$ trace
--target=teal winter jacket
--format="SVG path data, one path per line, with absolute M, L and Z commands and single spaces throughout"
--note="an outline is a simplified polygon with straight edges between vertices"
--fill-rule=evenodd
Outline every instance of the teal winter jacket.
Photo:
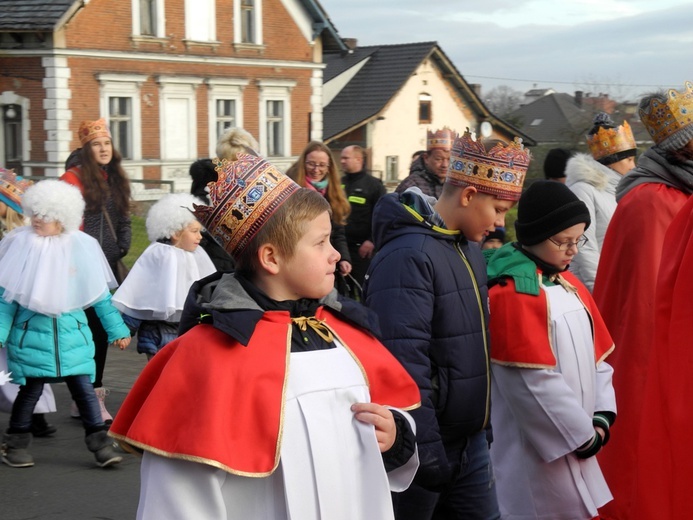
M 8 349 L 8 367 L 12 374 L 12 382 L 20 385 L 25 384 L 27 378 L 46 378 L 50 380 L 59 380 L 67 376 L 82 375 L 89 375 L 92 381 L 95 379 L 94 344 L 84 311 L 80 309 L 53 317 L 37 313 L 21 306 L 15 302 L 8 303 L 2 296 L 3 291 L 0 287 L 0 344 Z M 129 336 L 129 331 L 119 312 L 111 303 L 111 295 L 107 293 L 93 306 L 108 335 L 109 342 Z

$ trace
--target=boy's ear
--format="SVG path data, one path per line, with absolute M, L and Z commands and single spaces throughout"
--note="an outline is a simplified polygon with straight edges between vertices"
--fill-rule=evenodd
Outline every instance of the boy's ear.
M 280 268 L 280 259 L 277 253 L 276 247 L 269 243 L 261 245 L 258 249 L 257 254 L 260 267 L 269 273 L 274 275 L 278 273 Z
M 470 203 L 473 198 L 478 192 L 477 188 L 473 186 L 467 186 L 459 192 L 459 202 L 461 207 L 467 207 Z

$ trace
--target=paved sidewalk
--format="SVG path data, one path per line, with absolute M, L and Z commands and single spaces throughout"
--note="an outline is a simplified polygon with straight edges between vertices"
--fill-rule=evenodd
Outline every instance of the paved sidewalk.
M 88 451 L 84 442 L 84 432 L 80 421 L 69 416 L 71 399 L 65 383 L 52 385 L 56 396 L 58 412 L 46 416 L 49 422 L 58 427 L 57 433 L 50 437 L 34 439 L 31 451 L 35 461 L 35 467 L 16 469 L 0 463 L 0 520 L 26 520 L 30 519 L 53 520 L 130 520 L 135 518 L 139 493 L 139 457 L 123 453 L 124 461 L 114 467 L 102 469 L 96 466 L 92 453 Z M 138 375 L 146 363 L 146 356 L 137 354 L 134 340 L 125 352 L 112 347 L 108 354 L 104 382 L 111 392 L 106 401 L 110 414 L 115 414 Z M 9 414 L 0 413 L 0 431 L 7 429 Z

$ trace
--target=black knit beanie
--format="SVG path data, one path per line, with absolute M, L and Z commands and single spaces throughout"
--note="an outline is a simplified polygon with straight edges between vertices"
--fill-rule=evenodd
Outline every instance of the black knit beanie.
M 572 157 L 572 152 L 569 150 L 561 148 L 555 148 L 548 151 L 543 165 L 544 173 L 546 179 L 560 179 L 566 177 L 565 171 L 568 160 Z
M 586 223 L 585 230 L 589 227 L 591 221 L 588 208 L 565 184 L 553 181 L 537 180 L 524 191 L 519 200 L 518 207 L 518 215 L 515 225 L 518 242 L 523 245 L 535 245 L 570 227 L 580 223 Z

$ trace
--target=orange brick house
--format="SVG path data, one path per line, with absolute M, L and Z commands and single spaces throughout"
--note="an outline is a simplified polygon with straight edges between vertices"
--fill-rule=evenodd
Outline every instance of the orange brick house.
M 228 126 L 243 126 L 260 142 L 260 152 L 282 168 L 291 164 L 309 140 L 322 138 L 323 51 L 346 50 L 344 43 L 317 0 L 3 0 L 0 22 L 0 165 L 28 176 L 56 176 L 62 174 L 64 161 L 72 150 L 78 147 L 77 132 L 81 120 L 105 117 L 109 122 L 117 149 L 123 154 L 125 167 L 132 179 L 161 179 L 175 181 L 175 191 L 187 191 L 190 184 L 188 167 L 196 158 L 213 156 L 217 137 Z

